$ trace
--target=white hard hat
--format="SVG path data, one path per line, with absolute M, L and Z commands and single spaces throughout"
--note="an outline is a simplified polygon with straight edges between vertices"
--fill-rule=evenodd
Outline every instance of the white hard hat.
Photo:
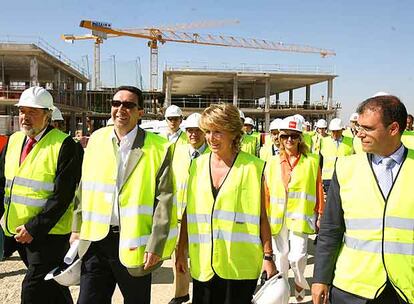
M 64 119 L 61 112 L 57 107 L 53 106 L 53 108 L 51 120 L 54 121 L 63 121 Z
M 255 125 L 254 122 L 254 120 L 252 118 L 248 117 L 246 117 L 244 121 L 244 125 L 245 124 L 253 126 Z
M 337 118 L 335 118 L 331 120 L 329 124 L 329 130 L 334 131 L 343 130 L 343 125 L 341 119 Z
M 379 92 L 375 93 L 371 98 L 382 96 L 387 96 L 392 95 L 386 92 L 381 91 Z
M 301 123 L 304 124 L 305 123 L 305 119 L 302 115 L 298 114 L 296 114 L 292 116 L 295 117 L 303 122 Z
M 350 116 L 349 121 L 357 121 L 359 116 L 359 114 L 357 113 L 352 113 Z
M 295 115 L 296 116 L 290 116 L 283 119 L 280 125 L 280 130 L 290 130 L 297 131 L 302 133 L 302 127 L 303 121 Z
M 187 128 L 199 128 L 199 123 L 201 116 L 201 114 L 197 113 L 192 113 L 192 114 L 188 116 L 184 124 L 184 127 Z
M 245 115 L 239 108 L 239 114 L 241 119 L 245 120 Z
M 319 119 L 316 124 L 316 127 L 319 128 L 327 128 L 327 121 L 323 119 Z
M 53 108 L 53 98 L 51 94 L 45 89 L 41 87 L 35 86 L 24 90 L 20 97 L 19 102 L 15 106 L 21 107 L 25 107 L 40 108 L 52 110 Z
M 81 259 L 77 259 L 76 261 L 72 263 L 69 267 L 65 268 L 57 267 L 52 270 L 48 273 L 44 279 L 47 280 L 53 279 L 61 285 L 66 286 L 70 286 L 79 285 L 80 283 L 81 265 L 82 261 Z
M 107 120 L 106 125 L 106 126 L 110 126 L 114 125 L 114 123 L 112 117 L 111 117 Z
M 270 131 L 274 130 L 278 130 L 280 127 L 280 125 L 283 120 L 279 118 L 277 118 L 273 120 L 270 124 L 269 129 Z
M 165 113 L 165 118 L 170 117 L 181 117 L 182 115 L 182 111 L 178 106 L 174 105 L 170 105 L 166 110 Z
M 264 285 L 257 291 L 253 297 L 252 302 L 254 304 L 289 304 L 290 291 L 289 284 L 286 278 L 280 273 L 279 273 L 264 283 Z

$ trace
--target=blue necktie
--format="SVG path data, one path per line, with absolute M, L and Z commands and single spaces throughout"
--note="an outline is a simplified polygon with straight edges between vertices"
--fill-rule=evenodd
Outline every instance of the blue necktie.
M 382 159 L 380 163 L 379 168 L 377 175 L 378 182 L 381 189 L 385 197 L 388 197 L 389 192 L 393 184 L 393 180 L 392 169 L 395 165 L 395 161 L 390 157 L 387 157 Z

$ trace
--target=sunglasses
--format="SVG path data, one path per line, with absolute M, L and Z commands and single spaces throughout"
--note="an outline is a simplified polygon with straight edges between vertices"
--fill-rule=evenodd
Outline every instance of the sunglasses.
M 279 138 L 284 139 L 288 139 L 289 137 L 293 140 L 295 140 L 299 138 L 300 138 L 300 134 L 281 134 L 280 133 Z
M 132 109 L 138 106 L 137 105 L 135 102 L 123 101 L 116 100 L 112 100 L 111 102 L 111 106 L 117 108 L 118 108 L 122 105 L 124 108 L 128 109 Z
M 179 117 L 173 116 L 175 117 L 167 117 L 166 119 L 170 121 L 178 121 L 182 119 L 183 118 Z

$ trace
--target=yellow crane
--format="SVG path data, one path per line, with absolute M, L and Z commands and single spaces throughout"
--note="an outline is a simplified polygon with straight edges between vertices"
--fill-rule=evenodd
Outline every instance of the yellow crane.
M 93 79 L 92 84 L 94 89 L 100 89 L 101 85 L 100 76 L 100 45 L 108 38 L 113 38 L 123 36 L 123 35 L 108 34 L 104 32 L 92 30 L 91 34 L 80 35 L 66 34 L 61 35 L 61 39 L 67 42 L 73 43 L 78 40 L 94 40 L 94 52 L 93 56 L 94 60 L 93 69 Z M 174 31 L 181 30 L 186 30 L 196 28 L 206 28 L 222 26 L 230 24 L 238 24 L 240 20 L 232 19 L 226 20 L 210 20 L 198 22 L 186 23 L 181 23 L 172 25 L 162 26 L 158 26 L 157 29 L 164 30 Z M 112 26 L 106 22 L 95 22 L 95 24 L 106 27 Z M 135 29 L 126 29 L 127 31 L 132 32 L 140 31 L 143 29 Z
M 326 49 L 303 45 L 293 44 L 288 44 L 281 42 L 276 42 L 260 39 L 231 36 L 205 34 L 182 32 L 171 29 L 157 28 L 129 29 L 122 29 L 112 28 L 112 24 L 103 22 L 86 20 L 82 20 L 80 26 L 91 30 L 95 33 L 104 33 L 113 37 L 127 36 L 137 38 L 147 39 L 150 50 L 150 91 L 153 92 L 157 90 L 158 86 L 158 45 L 168 42 L 173 42 L 193 44 L 219 46 L 256 49 L 276 51 L 282 51 L 319 54 L 323 57 L 336 55 L 334 51 Z

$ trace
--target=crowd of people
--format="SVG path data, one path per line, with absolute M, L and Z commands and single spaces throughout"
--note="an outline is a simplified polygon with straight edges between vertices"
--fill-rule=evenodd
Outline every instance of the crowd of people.
M 4 203 L 0 209 L 5 237 L 4 244 L 9 253 L 16 249 L 28 269 L 22 284 L 21 303 L 73 303 L 68 287 L 55 280 L 44 280 L 46 275 L 61 264 L 71 244 L 77 243 L 80 291 L 78 303 L 110 303 L 115 287 L 119 286 L 125 303 L 151 303 L 151 273 L 172 256 L 174 263 L 174 293 L 169 304 L 178 304 L 190 301 L 190 278 L 193 283 L 192 304 L 230 304 L 251 303 L 259 276 L 287 281 L 289 268 L 294 276 L 292 289 L 297 302 L 302 302 L 310 288 L 314 303 L 414 303 L 414 200 L 410 194 L 410 173 L 414 168 L 414 143 L 413 118 L 396 96 L 381 92 L 363 101 L 352 115 L 348 127 L 338 118 L 317 120 L 314 127 L 299 114 L 273 120 L 266 135 L 254 131 L 255 122 L 232 104 L 212 104 L 201 113 L 192 113 L 185 121 L 181 109 L 173 104 L 165 110 L 166 132 L 157 134 L 143 130 L 138 124 L 144 113 L 142 92 L 133 86 L 120 86 L 111 100 L 111 124 L 92 132 L 85 148 L 59 129 L 62 116 L 54 107 L 52 95 L 40 87 L 32 87 L 23 92 L 18 103 L 20 131 L 10 136 L 0 158 L 0 192 Z M 312 286 L 305 276 L 309 236 L 318 233 Z M 273 303 L 284 303 L 288 297 L 277 290 L 269 290 Z

